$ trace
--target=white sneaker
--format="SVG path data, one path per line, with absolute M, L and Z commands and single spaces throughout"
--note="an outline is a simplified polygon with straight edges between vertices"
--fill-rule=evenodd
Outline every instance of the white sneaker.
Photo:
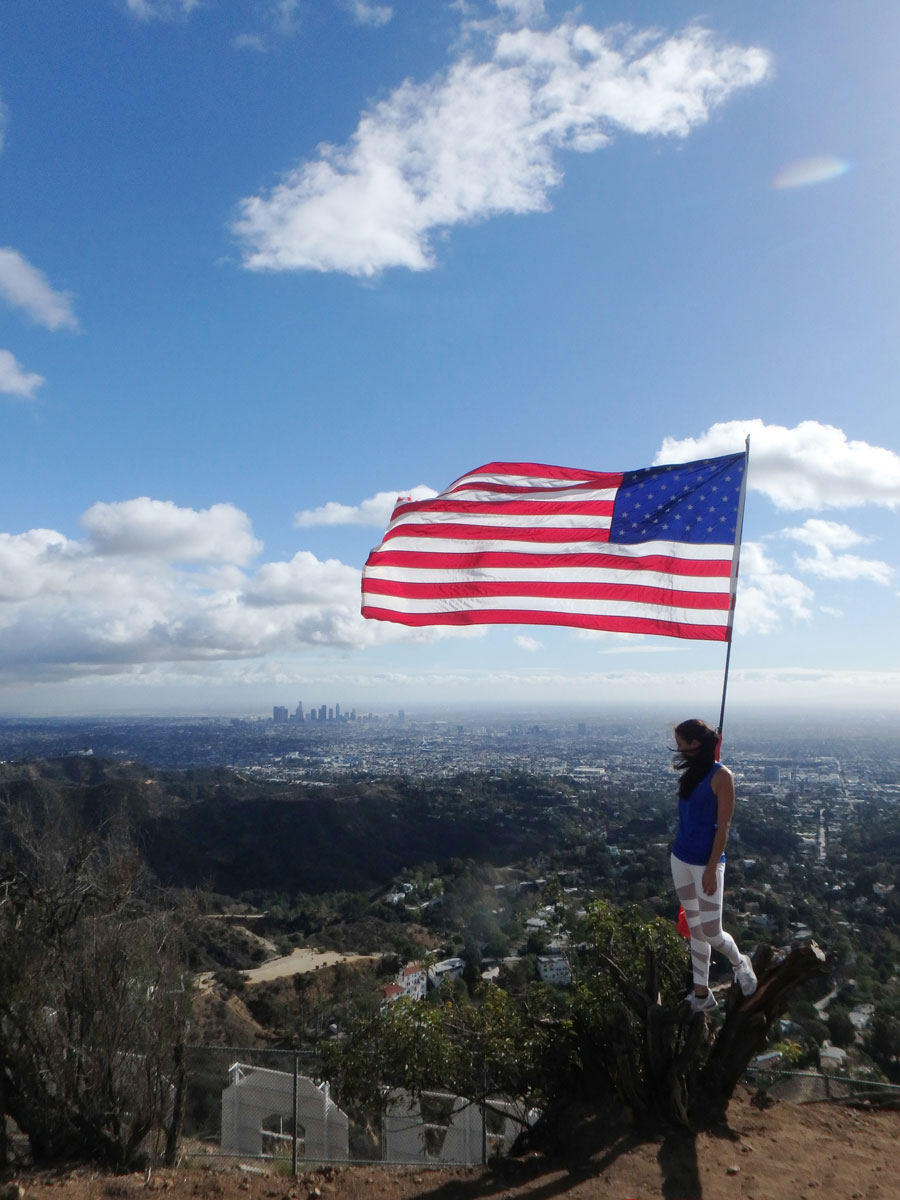
M 708 1012 L 716 1009 L 717 1005 L 716 998 L 710 989 L 705 996 L 698 996 L 694 991 L 690 991 L 686 997 L 686 1000 L 689 1004 L 692 1012 Z
M 751 996 L 756 991 L 758 983 L 750 957 L 746 954 L 742 954 L 740 963 L 733 970 L 735 979 L 745 997 Z

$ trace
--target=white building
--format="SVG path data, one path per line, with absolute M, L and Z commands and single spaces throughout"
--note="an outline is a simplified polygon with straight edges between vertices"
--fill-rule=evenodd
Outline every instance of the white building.
M 569 986 L 572 982 L 572 975 L 570 967 L 565 957 L 561 955 L 548 955 L 544 956 L 538 956 L 537 961 L 538 974 L 543 982 L 559 986 Z
M 453 980 L 460 978 L 465 967 L 465 961 L 458 957 L 452 957 L 434 964 L 427 972 L 428 982 L 434 987 L 439 987 L 446 979 Z
M 414 1000 L 424 999 L 427 991 L 427 972 L 422 962 L 410 962 L 398 972 L 396 983 L 402 988 L 405 995 Z
M 229 1070 L 231 1081 L 222 1093 L 221 1108 L 221 1148 L 223 1153 L 280 1158 L 292 1157 L 294 1097 L 294 1074 L 236 1063 Z M 307 1076 L 297 1076 L 297 1124 L 298 1158 L 311 1161 L 330 1160 L 346 1161 L 349 1157 L 348 1116 L 331 1100 L 328 1083 L 317 1084 Z

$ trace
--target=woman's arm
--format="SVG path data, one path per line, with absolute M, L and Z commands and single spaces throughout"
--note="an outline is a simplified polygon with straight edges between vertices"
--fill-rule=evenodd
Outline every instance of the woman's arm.
M 733 815 L 735 800 L 734 778 L 731 771 L 723 765 L 715 774 L 711 782 L 711 786 L 717 800 L 717 828 L 708 862 L 702 877 L 702 888 L 705 894 L 710 895 L 714 894 L 716 889 L 716 870 L 727 841 L 731 820 Z

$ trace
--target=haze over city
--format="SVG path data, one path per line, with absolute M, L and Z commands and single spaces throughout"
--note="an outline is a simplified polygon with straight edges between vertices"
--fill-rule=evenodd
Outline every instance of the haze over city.
M 423 706 L 631 707 L 651 701 L 672 716 L 718 714 L 724 646 L 543 627 L 407 630 L 359 616 L 360 569 L 400 494 L 429 497 L 477 465 L 499 459 L 616 471 L 738 452 L 751 437 L 750 470 L 729 697 L 738 710 L 895 712 L 900 705 L 896 512 L 900 501 L 898 157 L 893 143 L 900 10 L 891 5 L 720 3 L 706 14 L 681 1 L 569 5 L 548 0 L 226 3 L 214 0 L 101 0 L 90 9 L 38 0 L 0 14 L 0 135 L 4 245 L 0 250 L 0 411 L 6 447 L 0 553 L 0 712 L 9 715 L 144 713 L 264 714 L 302 698 L 365 711 Z

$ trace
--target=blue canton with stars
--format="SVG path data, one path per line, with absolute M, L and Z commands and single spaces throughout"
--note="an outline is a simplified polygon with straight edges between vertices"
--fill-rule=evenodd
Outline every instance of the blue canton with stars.
M 734 544 L 742 480 L 745 467 L 745 455 L 741 453 L 683 464 L 660 466 L 625 473 L 616 497 L 609 535 L 610 543 L 639 543 L 653 541 L 671 541 L 700 544 Z

